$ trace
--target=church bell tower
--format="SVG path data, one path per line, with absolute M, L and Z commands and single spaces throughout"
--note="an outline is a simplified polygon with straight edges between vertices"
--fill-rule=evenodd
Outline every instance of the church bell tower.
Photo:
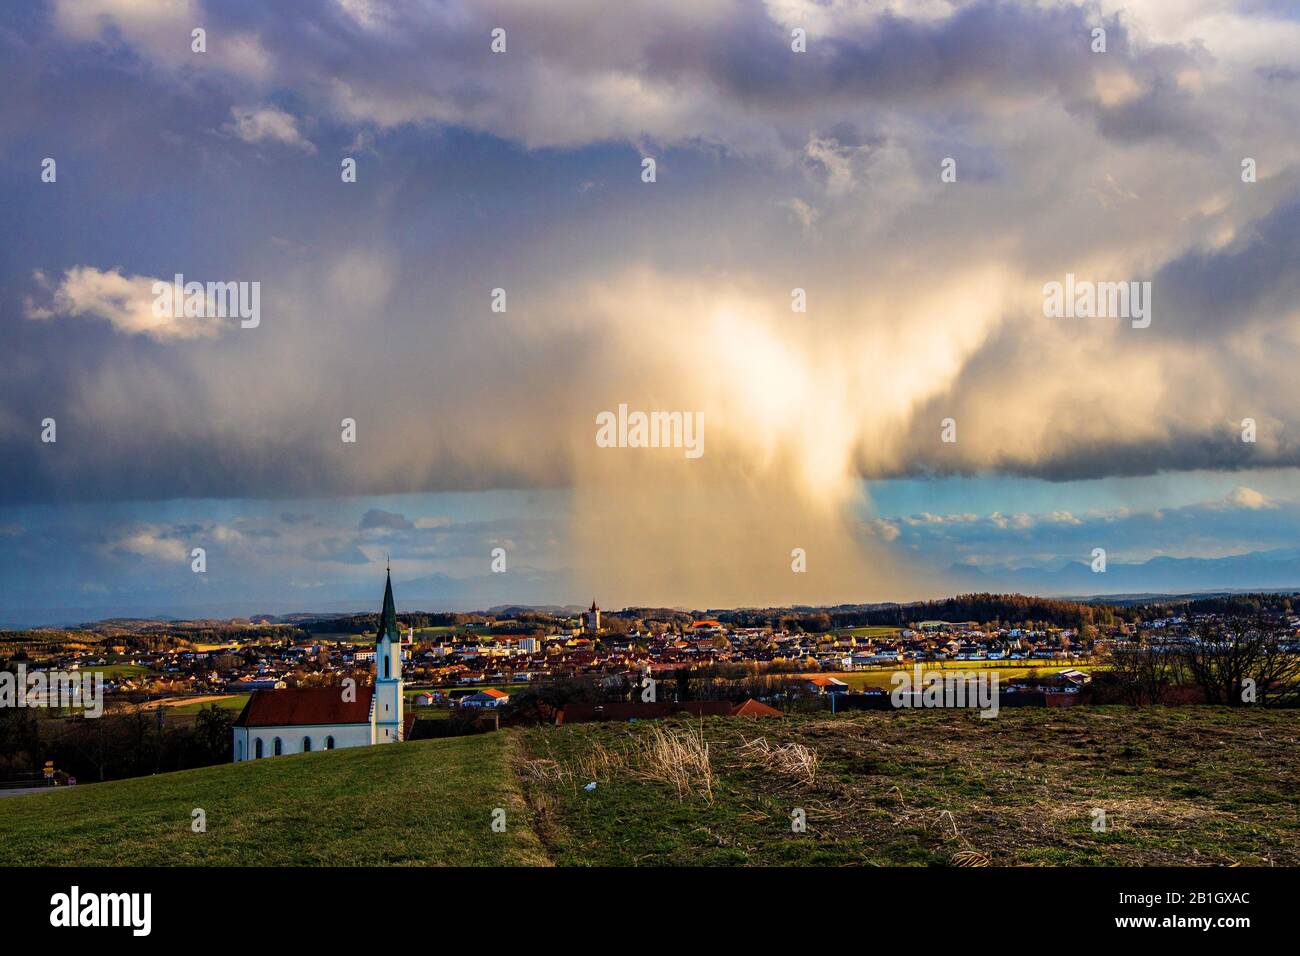
M 397 624 L 391 582 L 391 570 L 387 578 L 379 628 L 376 638 L 375 661 L 373 735 L 375 744 L 401 741 L 404 722 L 401 646 L 401 637 Z

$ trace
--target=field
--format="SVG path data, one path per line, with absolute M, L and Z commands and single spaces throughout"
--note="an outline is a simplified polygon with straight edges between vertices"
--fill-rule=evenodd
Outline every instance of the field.
M 1003 684 L 1012 678 L 1033 675 L 1046 677 L 1067 669 L 1076 669 L 1087 672 L 1096 669 L 1097 665 L 1068 663 L 1063 661 L 1046 660 L 1037 662 L 971 661 L 930 661 L 920 662 L 923 673 L 934 670 L 947 671 L 966 671 L 992 674 L 997 672 L 999 682 Z M 915 663 L 893 664 L 862 671 L 805 673 L 797 676 L 809 679 L 817 677 L 832 677 L 841 681 L 855 692 L 866 688 L 890 689 L 894 686 L 891 682 L 892 676 L 900 670 L 912 674 Z
M 157 675 L 155 671 L 145 665 L 124 663 L 119 664 L 89 665 L 84 670 L 102 675 L 106 679 L 117 679 Z
M 666 721 L 517 729 L 471 737 L 291 756 L 0 800 L 0 864 L 209 864 L 908 865 L 983 863 L 998 865 L 1300 865 L 1300 712 L 1210 708 L 1098 708 L 1004 710 L 996 720 L 950 711 Z M 507 832 L 491 832 L 490 815 L 497 806 L 507 810 Z M 192 809 L 207 811 L 207 833 L 190 831 Z M 806 832 L 791 830 L 794 811 L 803 810 Z M 1105 811 L 1105 832 L 1094 831 L 1097 809 Z
M 682 786 L 655 781 L 654 723 L 526 730 L 522 773 L 544 845 L 558 864 L 874 864 L 878 865 L 958 863 L 1078 865 L 1300 864 L 1300 712 L 1198 708 L 1133 710 L 1109 708 L 1007 710 L 991 721 L 960 712 L 857 713 L 850 716 L 674 722 L 679 745 L 698 733 L 707 746 L 711 779 L 698 772 L 676 775 Z M 791 814 L 797 808 L 805 811 L 806 833 L 793 834 Z M 1106 811 L 1106 832 L 1093 832 L 1094 808 Z
M 858 626 L 837 629 L 833 632 L 838 636 L 845 637 L 845 636 L 874 638 L 881 637 L 894 637 L 902 628 L 895 626 Z
M 0 865 L 477 865 L 542 864 L 547 861 L 525 819 L 519 792 L 508 772 L 510 736 L 490 735 L 298 755 L 66 789 L 60 792 L 0 799 Z M 492 809 L 506 809 L 507 832 L 493 833 L 490 826 Z M 207 833 L 192 832 L 192 812 L 198 807 L 206 812 Z
M 209 708 L 215 704 L 219 708 L 237 712 L 241 711 L 252 693 L 242 693 L 219 697 L 219 699 L 204 699 L 190 702 L 171 705 L 168 712 L 177 716 L 195 717 L 200 710 Z
M 450 636 L 462 631 L 467 630 L 467 628 L 449 625 L 443 625 L 439 626 L 434 626 L 418 627 L 414 628 L 416 639 L 428 640 L 446 637 Z
M 332 632 L 321 632 L 310 635 L 314 640 L 325 642 L 331 642 L 348 643 L 360 646 L 374 645 L 376 636 L 372 633 Z

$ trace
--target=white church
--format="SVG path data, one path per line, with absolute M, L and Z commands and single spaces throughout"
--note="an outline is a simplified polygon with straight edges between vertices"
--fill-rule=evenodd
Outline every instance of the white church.
M 296 753 L 397 742 L 404 738 L 408 730 L 404 714 L 401 645 L 389 572 L 375 648 L 375 674 L 373 686 L 344 686 L 254 691 L 233 726 L 235 762 Z

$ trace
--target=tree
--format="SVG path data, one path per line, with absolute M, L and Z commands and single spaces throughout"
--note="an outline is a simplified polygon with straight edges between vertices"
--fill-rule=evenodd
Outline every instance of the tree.
M 233 735 L 232 730 L 235 717 L 233 711 L 220 707 L 215 703 L 209 708 L 201 708 L 195 720 L 195 739 L 214 763 L 230 761 Z
M 1165 690 L 1177 678 L 1178 658 L 1165 647 L 1144 642 L 1140 644 L 1118 644 L 1111 648 L 1106 658 L 1109 667 L 1104 673 L 1103 684 L 1114 687 L 1122 702 L 1135 706 L 1159 703 L 1163 699 Z
M 1241 706 L 1254 701 L 1244 691 L 1252 681 L 1255 691 L 1254 700 L 1266 704 L 1295 698 L 1300 688 L 1300 656 L 1283 647 L 1290 632 L 1284 621 L 1262 615 L 1225 617 L 1208 621 L 1202 625 L 1202 633 L 1180 651 L 1179 657 L 1191 678 L 1201 688 L 1208 703 Z
M 679 667 L 674 670 L 674 675 L 676 686 L 676 699 L 679 703 L 691 699 L 691 673 L 689 668 L 683 667 Z

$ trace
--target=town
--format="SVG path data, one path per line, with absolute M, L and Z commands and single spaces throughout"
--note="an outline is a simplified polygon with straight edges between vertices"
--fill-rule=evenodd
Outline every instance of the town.
M 952 676 L 984 674 L 999 678 L 1003 706 L 1070 706 L 1090 702 L 1133 702 L 1137 697 L 1116 684 L 1136 648 L 1168 652 L 1203 645 L 1205 632 L 1249 610 L 1267 619 L 1280 651 L 1294 659 L 1300 648 L 1300 620 L 1287 596 L 1213 598 L 1128 605 L 1060 601 L 1011 595 L 973 595 L 913 605 L 695 611 L 631 608 L 607 612 L 594 602 L 584 610 L 512 608 L 477 613 L 395 612 L 389 586 L 383 613 L 389 615 L 405 725 L 393 728 L 394 740 L 473 733 L 511 723 L 551 723 L 664 716 L 683 710 L 697 715 L 818 710 L 887 709 L 894 674 L 930 668 Z M 96 674 L 108 712 L 183 730 L 200 720 L 210 725 L 210 753 L 177 757 L 179 766 L 231 759 L 227 738 L 256 693 L 375 685 L 377 614 L 335 616 L 256 617 L 229 621 L 107 621 L 67 631 L 35 630 L 0 634 L 0 666 L 32 673 Z M 0 771 L 11 780 L 22 778 L 21 754 L 12 752 Z M 1172 686 L 1160 692 L 1169 701 L 1211 700 L 1214 691 L 1178 695 Z M 68 710 L 43 714 L 79 731 Z M 106 761 L 97 768 L 100 776 L 131 772 Z
M 498 690 L 489 701 L 478 688 L 518 687 L 564 680 L 593 679 L 617 683 L 620 678 L 698 676 L 814 675 L 884 671 L 915 662 L 1009 662 L 1046 667 L 1088 660 L 1110 643 L 1148 631 L 1170 637 L 1186 629 L 1182 617 L 1116 625 L 1103 633 L 1091 627 L 1062 627 L 1043 622 L 1022 625 L 921 620 L 907 625 L 816 628 L 826 622 L 794 615 L 776 624 L 739 624 L 697 614 L 643 611 L 602 612 L 594 603 L 587 611 L 571 615 L 525 611 L 464 615 L 403 615 L 402 657 L 407 688 L 426 691 L 415 696 L 417 706 L 458 703 L 496 707 L 509 699 Z M 40 657 L 41 632 L 10 634 L 13 661 L 39 661 L 31 667 L 73 671 L 100 670 L 108 695 L 174 702 L 207 700 L 259 690 L 322 686 L 368 675 L 374 659 L 372 615 L 290 623 L 267 618 L 222 622 L 186 622 L 162 626 L 147 622 L 113 622 L 73 635 L 66 645 Z M 406 622 L 430 617 L 455 623 L 415 625 Z

